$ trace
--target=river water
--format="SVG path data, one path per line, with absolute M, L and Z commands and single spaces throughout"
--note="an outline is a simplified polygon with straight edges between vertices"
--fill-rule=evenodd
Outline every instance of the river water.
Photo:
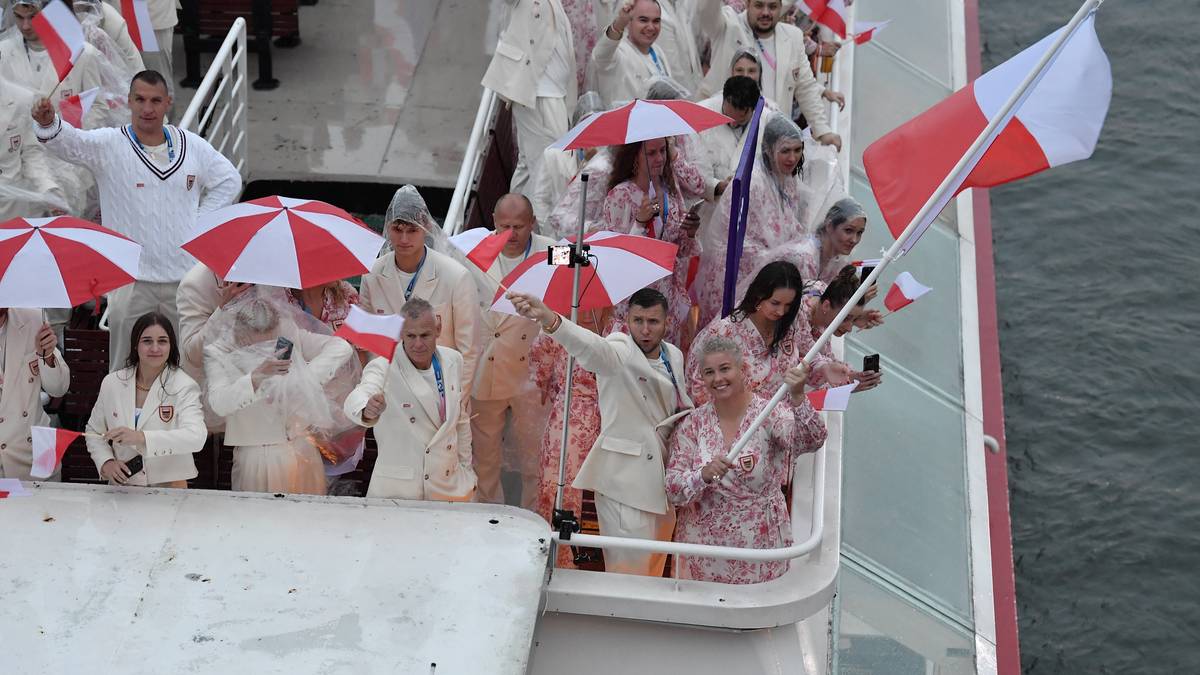
M 1101 8 L 1097 26 L 1113 67 L 1115 95 L 1095 157 L 992 192 L 1014 546 L 1023 671 L 1031 673 L 1200 673 L 1200 367 L 1200 295 L 1196 264 L 1200 257 L 1200 78 L 1195 64 L 1200 60 L 1200 4 L 1195 0 L 1110 0 Z M 985 70 L 1064 23 L 1080 4 L 1075 0 L 980 0 Z

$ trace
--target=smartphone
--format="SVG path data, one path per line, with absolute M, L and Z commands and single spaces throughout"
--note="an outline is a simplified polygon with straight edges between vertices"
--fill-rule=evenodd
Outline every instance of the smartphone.
M 878 353 L 864 356 L 862 369 L 864 372 L 871 371 L 878 372 L 880 369 L 880 355 Z
M 862 266 L 860 272 L 860 283 L 865 282 L 865 281 L 875 268 L 875 266 Z
M 548 264 L 554 266 L 570 266 L 572 259 L 572 246 L 568 245 L 550 245 L 548 248 Z
M 142 455 L 137 455 L 133 458 L 125 462 L 125 464 L 129 471 L 131 476 L 135 475 L 143 471 L 144 465 L 144 460 Z
M 283 360 L 290 360 L 292 356 L 293 344 L 288 338 L 280 336 L 277 340 L 275 348 L 275 352 L 278 359 Z

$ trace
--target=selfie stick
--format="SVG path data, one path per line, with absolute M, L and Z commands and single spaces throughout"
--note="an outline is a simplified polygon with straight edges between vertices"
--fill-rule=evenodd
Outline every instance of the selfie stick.
M 810 364 L 866 292 L 889 264 L 904 254 L 909 237 L 915 233 L 931 213 L 938 213 L 943 209 L 978 163 L 986 147 L 992 143 L 1054 60 L 1080 24 L 1098 8 L 1104 0 L 1085 0 L 1072 18 L 1005 103 L 990 120 L 972 144 L 885 253 L 877 266 L 860 285 L 803 358 L 803 363 Z M 772 411 L 789 393 L 789 387 L 783 383 L 724 458 L 731 463 L 744 449 Z

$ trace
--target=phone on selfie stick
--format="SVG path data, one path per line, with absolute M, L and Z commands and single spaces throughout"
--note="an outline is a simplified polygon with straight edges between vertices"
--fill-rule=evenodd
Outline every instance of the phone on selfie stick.
M 880 355 L 878 353 L 864 356 L 862 369 L 865 373 L 869 371 L 878 372 L 880 369 Z
M 290 360 L 292 356 L 293 344 L 288 338 L 280 336 L 277 340 L 275 348 L 276 357 L 280 360 Z

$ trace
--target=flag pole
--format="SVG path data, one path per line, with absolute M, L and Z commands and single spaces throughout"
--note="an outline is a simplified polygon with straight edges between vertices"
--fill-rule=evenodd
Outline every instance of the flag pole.
M 948 199 L 946 195 L 955 191 L 978 162 L 977 155 L 991 143 L 1018 108 L 1081 23 L 1101 5 L 1104 0 L 1085 0 L 1070 21 L 983 130 L 906 227 L 884 254 L 879 264 L 860 285 L 803 358 L 804 363 L 809 364 L 834 334 L 837 329 L 888 265 L 901 256 L 907 239 L 936 207 L 940 210 Z M 727 454 L 726 459 L 732 462 L 742 451 L 773 409 L 789 394 L 789 387 L 783 383 Z

